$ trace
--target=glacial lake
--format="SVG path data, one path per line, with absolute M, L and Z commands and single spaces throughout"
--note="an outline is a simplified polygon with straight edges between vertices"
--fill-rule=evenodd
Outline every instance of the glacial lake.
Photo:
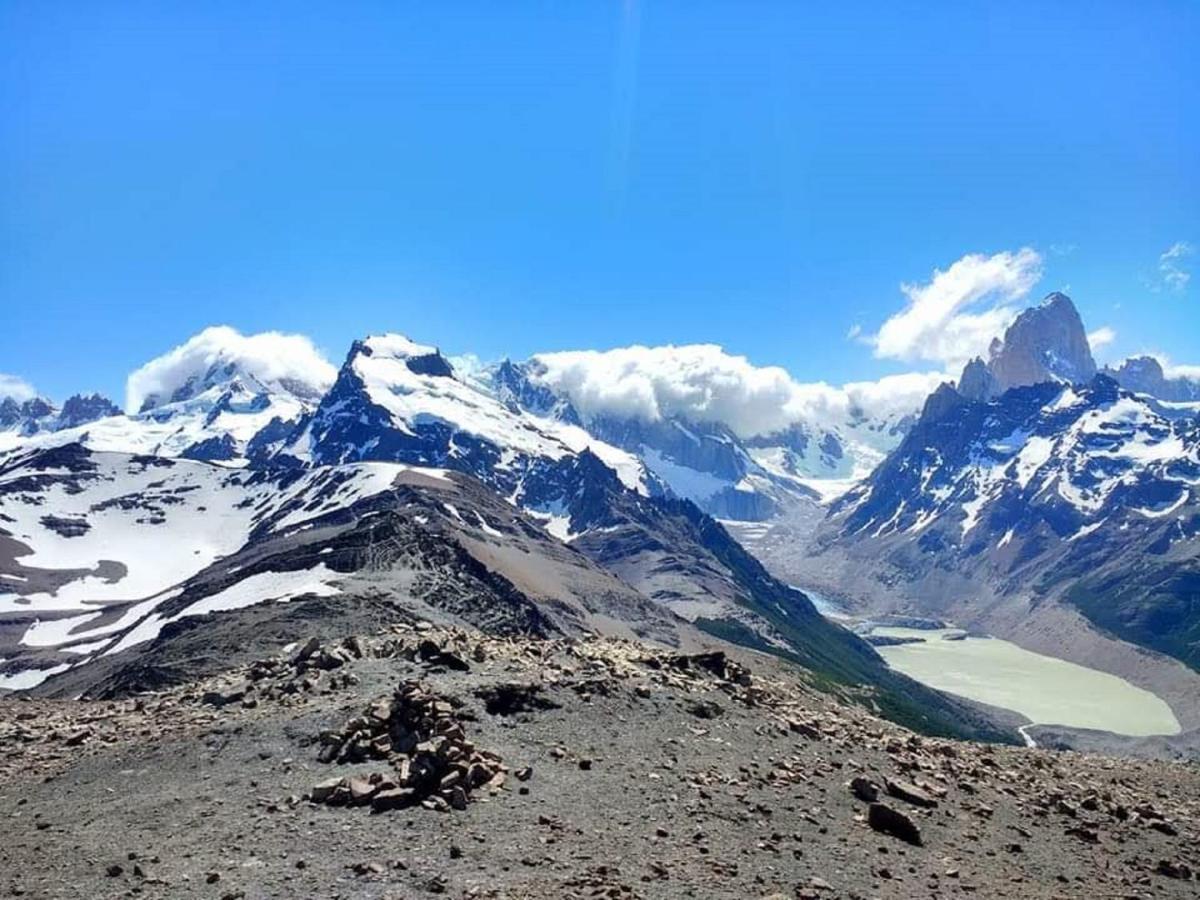
M 959 640 L 944 640 L 944 635 L 962 633 L 957 629 L 924 630 L 876 626 L 871 634 L 910 638 L 924 638 L 925 642 L 875 647 L 892 668 L 936 689 L 1020 713 L 1036 724 L 1057 725 L 1102 730 L 1128 736 L 1172 735 L 1180 732 L 1180 725 L 1168 705 L 1157 696 L 1113 675 L 1026 650 L 1006 640 L 988 637 L 969 637 Z

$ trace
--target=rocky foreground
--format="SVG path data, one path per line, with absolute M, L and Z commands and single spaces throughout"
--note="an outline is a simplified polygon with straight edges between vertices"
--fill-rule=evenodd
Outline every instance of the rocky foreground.
M 911 734 L 811 685 L 798 670 L 754 652 L 685 654 L 621 640 L 552 641 L 506 638 L 415 622 L 324 646 L 318 639 L 184 688 L 112 702 L 7 698 L 0 702 L 0 891 L 13 896 L 57 898 L 136 897 L 270 898 L 567 897 L 1194 897 L 1200 888 L 1200 771 L 1194 766 L 934 740 Z

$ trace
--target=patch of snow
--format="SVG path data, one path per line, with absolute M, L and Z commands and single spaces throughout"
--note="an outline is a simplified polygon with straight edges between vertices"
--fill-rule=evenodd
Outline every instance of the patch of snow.
M 647 467 L 665 483 L 680 497 L 697 502 L 704 501 L 721 491 L 732 486 L 730 482 L 707 473 L 679 464 L 663 455 L 656 449 L 643 446 L 641 455 Z
M 71 667 L 66 663 L 43 669 L 29 669 L 7 674 L 0 674 L 0 689 L 17 690 L 27 690 L 38 686 L 51 677 L 66 671 Z
M 332 596 L 342 592 L 328 582 L 344 577 L 328 568 L 323 563 L 311 569 L 280 572 L 263 572 L 248 577 L 221 591 L 197 601 L 176 615 L 165 617 L 153 612 L 103 655 L 113 655 L 138 644 L 155 639 L 166 624 L 188 617 L 238 609 L 267 602 L 286 602 L 296 597 L 311 594 L 318 596 Z
M 503 537 L 503 534 L 498 530 L 491 526 L 483 516 L 479 513 L 475 511 L 475 515 L 481 530 L 488 535 L 496 537 Z

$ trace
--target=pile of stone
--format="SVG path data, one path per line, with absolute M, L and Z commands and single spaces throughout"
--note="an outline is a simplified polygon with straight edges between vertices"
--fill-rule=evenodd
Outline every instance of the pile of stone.
M 357 676 L 343 667 L 367 655 L 358 637 L 349 637 L 335 645 L 326 645 L 313 636 L 292 655 L 256 660 L 243 669 L 244 680 L 224 685 L 216 684 L 200 696 L 202 704 L 218 707 L 239 706 L 253 709 L 261 701 L 294 702 L 308 695 L 343 689 L 357 684 Z
M 418 682 L 404 682 L 391 697 L 377 701 L 339 730 L 322 733 L 318 759 L 325 763 L 355 764 L 375 760 L 388 761 L 391 771 L 334 778 L 315 786 L 309 797 L 315 804 L 369 806 L 378 813 L 418 805 L 435 810 L 464 809 L 476 790 L 488 788 L 495 790 L 503 786 L 507 770 L 498 755 L 475 747 L 466 737 L 453 702 L 429 692 Z

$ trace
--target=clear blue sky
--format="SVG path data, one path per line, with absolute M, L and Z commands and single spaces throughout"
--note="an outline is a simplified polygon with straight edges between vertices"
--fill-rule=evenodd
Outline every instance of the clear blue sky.
M 567 348 L 710 340 L 811 381 L 869 378 L 914 367 L 844 337 L 855 323 L 870 333 L 906 303 L 899 284 L 924 282 L 965 254 L 1037 249 L 1046 271 L 1034 294 L 1068 285 L 1090 325 L 1115 329 L 1114 352 L 1160 349 L 1180 362 L 1200 363 L 1200 270 L 1189 285 L 1165 284 L 1160 255 L 1180 241 L 1200 246 L 1200 5 L 1194 2 L 817 4 L 739 2 L 377 3 L 6 3 L 0 7 L 0 371 L 24 376 L 53 397 L 97 387 L 119 397 L 126 372 L 209 324 L 305 332 L 337 360 L 355 335 L 391 329 L 485 358 Z

